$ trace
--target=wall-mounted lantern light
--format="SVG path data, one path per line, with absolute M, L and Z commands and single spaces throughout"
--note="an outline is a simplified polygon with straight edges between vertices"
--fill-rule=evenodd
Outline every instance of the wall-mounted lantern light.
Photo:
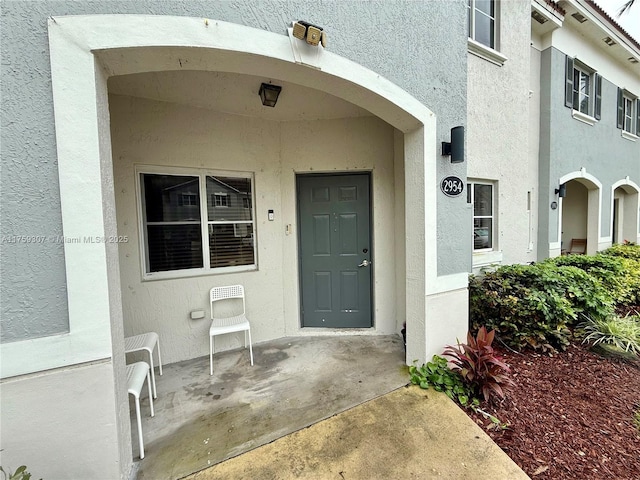
M 560 198 L 564 198 L 566 195 L 566 184 L 562 184 L 559 186 L 560 187 L 555 189 L 555 194 L 557 194 Z
M 464 162 L 464 126 L 458 126 L 451 129 L 451 142 L 442 142 L 442 156 L 451 156 L 451 163 L 460 163 Z
M 262 83 L 259 90 L 259 93 L 263 106 L 275 107 L 280 93 L 282 88 L 281 86 L 274 85 L 270 84 Z
M 309 44 L 316 47 L 320 42 L 325 49 L 327 45 L 327 39 L 326 34 L 323 30 L 323 28 L 305 21 L 300 20 L 296 22 L 293 22 L 293 36 L 301 40 L 305 40 Z

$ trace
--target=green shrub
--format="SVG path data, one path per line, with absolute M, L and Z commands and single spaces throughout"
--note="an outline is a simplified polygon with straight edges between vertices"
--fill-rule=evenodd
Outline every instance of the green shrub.
M 625 285 L 625 293 L 616 300 L 619 305 L 626 306 L 640 305 L 640 261 L 629 258 L 621 258 L 624 272 L 622 277 Z
M 604 255 L 619 257 L 640 261 L 640 245 L 630 242 L 622 244 L 616 244 L 602 252 L 600 252 Z
M 27 471 L 27 467 L 24 465 L 20 466 L 13 474 L 10 470 L 6 472 L 0 465 L 0 473 L 2 473 L 2 480 L 30 480 L 31 474 Z
M 625 268 L 623 264 L 623 258 L 619 257 L 597 254 L 599 255 L 568 255 L 556 257 L 545 260 L 546 263 L 550 263 L 559 266 L 574 266 L 584 271 L 599 280 L 604 288 L 610 295 L 613 301 L 617 303 L 618 299 L 628 297 L 630 293 L 630 289 L 628 283 L 625 278 Z
M 626 352 L 631 352 L 640 356 L 640 316 L 612 316 L 608 318 L 595 320 L 590 319 L 578 326 L 584 333 L 584 338 L 583 343 L 589 343 L 593 346 L 601 344 L 611 345 Z
M 460 374 L 449 369 L 447 359 L 434 354 L 431 362 L 428 362 L 420 367 L 414 365 L 409 367 L 409 371 L 411 383 L 419 386 L 424 389 L 432 387 L 437 391 L 443 392 L 450 398 L 463 406 L 474 406 L 479 404 L 479 399 L 475 397 L 473 389 L 463 382 L 463 378 Z
M 614 299 L 618 305 L 625 306 L 631 306 L 640 304 L 640 245 L 629 243 L 613 246 L 602 252 L 601 256 L 609 257 L 619 260 L 622 266 L 621 278 L 620 280 L 623 286 L 622 290 Z
M 613 312 L 613 302 L 611 296 L 598 280 L 584 271 L 574 266 L 560 266 L 547 262 L 530 265 L 512 265 L 504 266 L 481 277 L 471 276 L 469 288 L 470 308 L 470 319 L 472 330 L 476 331 L 483 325 L 496 330 L 501 340 L 518 350 L 527 347 L 546 350 L 558 348 L 563 349 L 568 345 L 571 334 L 570 326 L 574 325 L 581 314 L 597 319 L 609 317 Z

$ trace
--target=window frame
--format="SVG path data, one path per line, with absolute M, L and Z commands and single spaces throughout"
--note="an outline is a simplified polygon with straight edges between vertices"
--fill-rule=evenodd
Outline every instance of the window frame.
M 574 80 L 573 85 L 573 100 L 572 109 L 586 115 L 592 116 L 592 108 L 594 104 L 593 93 L 593 84 L 591 72 L 574 63 L 574 69 L 573 76 Z M 582 92 L 582 86 L 583 78 L 587 80 L 587 92 Z M 586 99 L 586 111 L 582 110 L 583 95 Z M 576 74 L 578 77 L 578 86 L 576 86 Z
M 636 141 L 640 136 L 640 99 L 627 90 L 622 88 L 618 87 L 617 92 L 617 109 L 616 124 L 617 128 L 621 130 L 622 137 L 629 140 Z M 630 105 L 630 115 L 627 115 L 627 100 Z M 630 121 L 629 130 L 627 128 L 626 121 L 628 117 Z
M 577 120 L 592 125 L 601 119 L 602 101 L 602 76 L 594 69 L 572 57 L 566 55 L 565 66 L 565 106 L 571 109 L 572 117 Z M 585 94 L 588 99 L 586 113 L 580 109 L 580 87 L 575 83 L 576 74 L 579 74 L 579 78 L 586 77 L 589 81 L 588 92 Z
M 634 128 L 635 124 L 634 119 L 634 100 L 629 95 L 623 94 L 623 127 L 622 129 L 628 133 L 633 133 Z
M 143 281 L 173 279 L 206 275 L 223 274 L 258 270 L 257 241 L 257 224 L 255 214 L 255 174 L 251 172 L 246 172 L 175 167 L 163 167 L 143 165 L 137 165 L 135 169 L 136 195 L 136 206 L 138 214 L 138 234 L 141 277 Z M 200 232 L 202 245 L 203 267 L 153 272 L 149 271 L 149 256 L 146 208 L 142 182 L 144 174 L 157 175 L 199 177 L 198 186 L 200 195 Z M 220 267 L 211 267 L 209 236 L 209 226 L 220 222 L 208 220 L 208 203 L 207 184 L 207 176 L 222 177 L 246 178 L 251 180 L 251 220 L 221 222 L 231 224 L 238 223 L 251 224 L 253 230 L 252 243 L 254 264 Z
M 487 180 L 475 180 L 469 179 L 467 184 L 468 200 L 471 205 L 472 223 L 472 253 L 480 253 L 496 251 L 498 250 L 496 243 L 496 222 L 497 218 L 496 207 L 496 194 L 497 190 L 495 182 Z M 475 189 L 478 185 L 491 187 L 491 215 L 475 215 Z M 490 246 L 482 248 L 475 248 L 475 219 L 491 219 L 490 240 Z
M 467 0 L 467 42 L 468 52 L 501 68 L 508 59 L 508 58 L 499 51 L 500 45 L 500 4 L 497 0 L 493 0 L 494 13 L 493 14 L 493 47 L 487 45 L 476 40 L 475 27 L 475 0 L 473 0 L 473 9 L 471 6 L 471 0 Z M 473 33 L 471 30 L 471 25 L 473 25 Z
M 212 204 L 211 206 L 215 208 L 227 208 L 229 207 L 229 203 L 228 194 L 224 192 L 214 192 L 212 193 L 211 194 L 212 200 Z M 224 199 L 224 201 L 221 200 Z
M 197 201 L 195 197 L 197 197 L 197 193 L 188 192 L 186 193 L 182 193 L 181 195 L 181 199 L 180 206 L 197 206 Z M 188 202 L 184 201 L 188 199 Z
M 476 0 L 467 0 L 467 12 L 468 16 L 467 21 L 468 25 L 468 37 L 476 43 L 492 50 L 498 50 L 499 47 L 498 42 L 498 12 L 499 6 L 497 0 L 488 0 L 493 8 L 493 17 L 480 9 L 476 5 Z M 476 28 L 476 14 L 489 18 L 490 23 L 493 27 L 493 33 L 489 43 L 487 44 L 477 39 Z

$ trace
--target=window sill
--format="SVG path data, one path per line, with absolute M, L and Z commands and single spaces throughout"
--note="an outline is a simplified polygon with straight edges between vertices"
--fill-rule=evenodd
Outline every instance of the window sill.
M 593 117 L 576 110 L 572 110 L 572 117 L 577 120 L 592 126 L 596 124 L 597 120 Z
M 506 57 L 499 52 L 468 37 L 468 52 L 492 63 L 496 65 L 501 66 L 507 61 L 507 57 Z
M 239 265 L 241 266 L 223 267 L 212 269 L 201 269 L 179 270 L 143 274 L 142 281 L 146 281 L 169 280 L 213 275 L 234 273 L 239 272 L 258 271 L 257 265 Z
M 637 136 L 631 133 L 624 130 L 622 130 L 622 134 L 621 132 L 622 137 L 626 139 L 634 142 L 638 140 L 640 137 Z
M 486 250 L 478 250 L 473 252 L 472 259 L 472 265 L 474 273 L 480 270 L 481 268 L 489 266 L 493 264 L 501 264 L 503 260 L 503 255 L 502 251 Z

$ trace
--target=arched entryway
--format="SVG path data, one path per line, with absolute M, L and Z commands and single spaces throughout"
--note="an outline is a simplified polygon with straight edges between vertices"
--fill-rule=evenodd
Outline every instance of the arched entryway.
M 601 184 L 597 179 L 583 171 L 563 176 L 560 182 L 564 195 L 561 199 L 561 209 L 559 234 L 562 253 L 584 253 L 593 254 L 598 251 L 600 239 L 601 199 Z M 573 240 L 574 246 L 586 240 L 586 247 L 577 251 L 571 252 Z
M 639 187 L 629 180 L 626 179 L 615 183 L 612 187 L 612 209 L 611 236 L 612 244 L 619 244 L 627 242 L 638 242 L 639 233 Z
M 410 95 L 373 72 L 350 61 L 325 51 L 311 58 L 295 53 L 287 36 L 225 23 L 185 17 L 121 16 L 91 17 L 59 17 L 49 22 L 53 93 L 55 109 L 63 229 L 67 237 L 118 238 L 107 82 L 110 77 L 144 73 L 186 70 L 247 75 L 286 82 L 334 96 L 367 111 L 396 130 L 393 135 L 403 158 L 402 180 L 404 211 L 401 255 L 404 259 L 401 272 L 406 274 L 400 305 L 408 322 L 407 359 L 426 360 L 427 355 L 466 332 L 466 317 L 462 314 L 443 322 L 441 313 L 447 311 L 450 301 L 442 295 L 451 291 L 460 299 L 466 299 L 466 275 L 452 276 L 444 284 L 438 282 L 437 261 L 436 168 L 436 116 Z M 124 383 L 123 306 L 117 241 L 65 245 L 70 333 L 64 340 L 69 348 L 47 357 L 50 368 L 98 360 L 112 368 L 112 381 L 104 385 L 100 397 L 113 397 L 114 410 L 99 411 L 103 423 L 111 425 L 124 470 L 131 451 L 128 419 L 124 414 L 127 397 Z M 291 315 L 292 304 L 283 303 L 283 311 Z M 48 347 L 45 341 L 38 346 L 38 354 Z M 51 343 L 50 349 L 55 352 L 64 350 Z

